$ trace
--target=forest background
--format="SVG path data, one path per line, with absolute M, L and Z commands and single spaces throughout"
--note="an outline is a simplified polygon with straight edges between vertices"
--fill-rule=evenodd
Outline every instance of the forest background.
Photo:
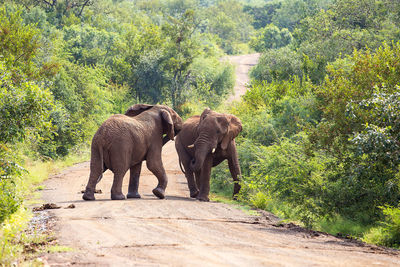
M 18 256 L 21 251 L 18 242 L 29 218 L 27 207 L 34 191 L 41 189 L 38 185 L 54 167 L 87 158 L 87 148 L 97 127 L 111 114 L 122 113 L 132 104 L 145 102 L 171 105 L 183 118 L 200 113 L 206 107 L 235 114 L 243 121 L 243 132 L 237 139 L 243 177 L 240 201 L 273 212 L 283 218 L 300 223 L 307 227 L 338 234 L 350 235 L 377 244 L 398 247 L 400 243 L 400 183 L 399 179 L 400 133 L 400 43 L 400 3 L 395 0 L 242 0 L 137 0 L 26 0 L 14 1 L 0 0 L 0 220 L 2 224 L 2 261 Z M 221 59 L 228 54 L 243 54 L 256 51 L 262 53 L 259 63 L 252 71 L 249 90 L 239 103 L 220 105 L 232 91 L 234 83 L 234 67 Z M 213 171 L 212 184 L 214 192 L 227 196 L 232 192 L 227 165 L 221 165 Z

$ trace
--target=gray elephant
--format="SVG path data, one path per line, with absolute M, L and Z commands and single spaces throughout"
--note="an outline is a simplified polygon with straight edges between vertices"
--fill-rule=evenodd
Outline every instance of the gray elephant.
M 186 176 L 191 197 L 196 198 L 201 201 L 209 201 L 210 181 L 211 168 L 219 164 L 227 158 L 231 175 L 234 181 L 234 190 L 233 194 L 234 198 L 240 190 L 239 178 L 241 174 L 235 142 L 235 138 L 242 129 L 241 121 L 233 115 L 218 113 L 209 109 L 205 109 L 201 115 L 191 117 L 185 121 L 181 131 L 174 141 L 179 158 L 179 164 L 184 166 L 184 170 L 182 169 Z
M 91 147 L 91 156 L 89 180 L 83 198 L 85 200 L 95 200 L 94 193 L 96 184 L 100 181 L 105 170 L 110 169 L 114 174 L 114 178 L 111 190 L 111 199 L 116 200 L 121 200 L 126 198 L 122 193 L 122 186 L 123 178 L 128 169 L 130 169 L 130 178 L 127 198 L 140 198 L 138 190 L 142 161 L 146 160 L 146 164 L 148 168 L 158 179 L 158 183 L 157 187 L 153 189 L 153 194 L 161 199 L 165 197 L 165 191 L 168 179 L 162 163 L 161 154 L 163 145 L 170 140 L 174 140 L 174 136 L 179 133 L 182 127 L 182 119 L 174 110 L 166 106 L 158 105 L 137 104 L 129 108 L 124 115 L 120 114 L 112 116 L 103 123 L 94 135 Z M 167 134 L 164 138 L 162 134 Z

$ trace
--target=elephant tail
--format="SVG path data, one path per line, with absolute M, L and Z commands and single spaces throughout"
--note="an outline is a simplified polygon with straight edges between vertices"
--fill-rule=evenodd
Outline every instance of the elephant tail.
M 104 162 L 104 153 L 103 148 L 100 146 L 97 147 L 99 159 L 99 163 L 102 167 L 102 171 L 98 178 L 97 179 L 96 184 L 98 184 L 101 180 L 103 177 L 103 173 L 108 169 Z
M 182 162 L 180 158 L 179 159 L 179 165 L 182 172 L 186 175 L 186 173 L 182 165 Z

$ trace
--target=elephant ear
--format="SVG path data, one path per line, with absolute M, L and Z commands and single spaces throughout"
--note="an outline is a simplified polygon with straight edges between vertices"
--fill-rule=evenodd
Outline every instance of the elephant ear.
M 175 133 L 174 130 L 174 125 L 170 112 L 164 109 L 161 109 L 160 111 L 162 119 L 165 123 L 167 126 L 167 135 L 170 140 L 174 140 Z
M 153 107 L 155 105 L 141 104 L 137 104 L 132 106 L 125 112 L 125 115 L 132 117 L 136 116 L 140 114 L 144 111 L 149 109 Z
M 226 150 L 229 144 L 233 139 L 237 137 L 237 136 L 242 130 L 242 125 L 240 119 L 233 115 L 227 115 L 229 122 L 228 132 L 226 133 L 221 142 L 221 148 L 224 150 Z

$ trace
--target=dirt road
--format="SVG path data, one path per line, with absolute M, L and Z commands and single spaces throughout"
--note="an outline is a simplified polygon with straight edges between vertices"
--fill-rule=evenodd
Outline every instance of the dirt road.
M 257 64 L 260 55 L 259 53 L 255 53 L 253 54 L 234 56 L 230 56 L 229 59 L 230 62 L 236 65 L 236 83 L 234 89 L 234 94 L 229 97 L 227 101 L 227 102 L 231 102 L 235 100 L 240 100 L 240 96 L 244 95 L 246 91 L 247 90 L 246 85 L 249 81 L 249 76 L 248 74 L 250 69 Z
M 92 202 L 83 201 L 79 192 L 84 189 L 89 175 L 89 162 L 78 164 L 53 177 L 46 181 L 42 201 L 57 204 L 64 207 L 74 203 L 77 208 L 52 210 L 57 220 L 55 231 L 60 245 L 75 248 L 72 252 L 49 254 L 43 256 L 51 266 L 190 266 L 369 266 L 373 265 L 390 266 L 400 265 L 400 257 L 397 252 L 361 244 L 319 233 L 307 231 L 293 225 L 279 226 L 275 216 L 265 213 L 259 216 L 251 216 L 233 206 L 214 202 L 205 203 L 190 199 L 185 178 L 178 167 L 178 161 L 173 142 L 169 142 L 163 149 L 163 162 L 169 178 L 169 182 L 164 201 L 158 199 L 150 193 L 157 183 L 157 179 L 145 168 L 143 168 L 139 191 L 143 198 L 118 201 L 110 201 L 110 191 L 112 180 L 112 173 L 107 171 L 103 179 L 96 187 L 104 193 L 96 195 L 97 200 Z M 126 176 L 123 189 L 126 194 L 129 176 Z

